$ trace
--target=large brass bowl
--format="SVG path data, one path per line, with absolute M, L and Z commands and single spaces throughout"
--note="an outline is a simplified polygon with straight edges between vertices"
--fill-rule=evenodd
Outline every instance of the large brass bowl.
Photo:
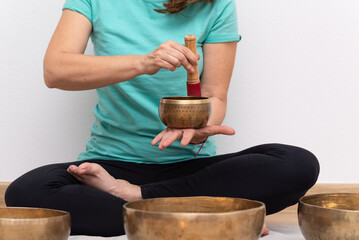
M 67 240 L 70 234 L 70 217 L 69 213 L 55 210 L 34 208 L 0 208 L 0 240 Z
M 359 194 L 339 193 L 341 194 L 321 194 L 302 197 L 300 200 L 298 208 L 298 218 L 301 231 L 306 240 L 359 240 Z
M 159 107 L 159 113 L 161 120 L 167 127 L 172 128 L 201 128 L 206 126 L 211 114 L 211 102 L 209 98 L 203 97 L 189 97 L 166 97 L 161 99 Z
M 211 197 L 184 197 L 180 198 L 159 198 L 136 201 L 125 204 L 123 213 L 124 217 L 124 225 L 128 240 L 228 240 L 257 240 L 260 236 L 264 222 L 265 214 L 265 208 L 264 204 L 260 202 L 237 198 Z

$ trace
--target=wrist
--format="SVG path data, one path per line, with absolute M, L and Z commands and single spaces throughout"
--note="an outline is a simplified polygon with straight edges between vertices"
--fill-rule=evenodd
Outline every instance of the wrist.
M 146 69 L 145 66 L 145 59 L 146 55 L 137 55 L 136 61 L 134 62 L 137 75 L 142 75 L 146 74 L 145 69 Z
M 189 144 L 193 145 L 197 145 L 205 143 L 207 141 L 208 137 L 207 137 L 194 141 L 190 141 L 190 143 Z

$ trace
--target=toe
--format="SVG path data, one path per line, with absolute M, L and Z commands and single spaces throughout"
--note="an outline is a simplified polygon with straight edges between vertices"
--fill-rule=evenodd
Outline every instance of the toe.
M 84 174 L 91 174 L 93 172 L 92 169 L 91 165 L 93 164 L 87 162 L 85 163 L 84 163 L 80 165 L 79 165 L 78 169 L 79 167 L 79 173 Z
M 98 175 L 102 167 L 100 165 L 93 163 L 86 162 L 86 163 L 81 164 L 79 167 L 79 172 L 80 174 L 93 175 Z
M 71 174 L 77 174 L 78 172 L 78 167 L 74 165 L 70 165 L 67 170 L 67 172 L 69 172 Z
M 78 167 L 74 165 L 72 165 L 68 167 L 67 172 L 77 179 L 77 180 L 82 181 L 81 175 L 78 172 Z
M 264 225 L 262 229 L 262 232 L 261 237 L 263 237 L 269 235 L 270 233 L 269 228 L 268 230 L 267 226 L 265 222 Z

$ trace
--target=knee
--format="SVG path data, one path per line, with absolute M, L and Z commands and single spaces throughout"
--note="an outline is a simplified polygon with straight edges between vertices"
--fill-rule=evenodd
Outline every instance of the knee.
M 51 165 L 37 168 L 21 176 L 9 185 L 5 193 L 5 201 L 7 206 L 16 207 L 36 207 L 37 203 L 41 200 L 40 198 L 44 197 L 49 190 L 49 179 L 48 175 L 52 170 Z
M 305 149 L 299 147 L 291 146 L 286 146 L 287 150 L 288 160 L 290 166 L 292 170 L 291 173 L 294 181 L 295 179 L 295 184 L 299 190 L 305 192 L 309 190 L 316 182 L 319 176 L 320 168 L 319 162 L 315 155 L 311 152 Z
M 42 169 L 40 168 L 31 171 L 21 176 L 10 184 L 5 193 L 5 201 L 7 206 L 16 207 L 34 207 L 34 202 L 38 197 L 41 190 L 46 183 L 43 181 L 43 177 L 40 171 Z
M 301 197 L 305 195 L 308 190 L 315 184 L 318 178 L 319 174 L 320 168 L 318 160 L 315 155 L 311 152 L 305 149 L 298 147 L 286 145 L 278 145 L 276 149 L 277 149 L 278 156 L 281 160 L 281 170 L 278 171 L 278 173 L 281 178 L 281 186 L 279 196 L 281 196 L 281 200 L 279 205 L 277 197 L 273 202 L 267 206 L 270 206 L 268 210 L 269 214 L 277 212 L 289 206 L 296 204 Z
M 24 207 L 27 205 L 23 202 L 26 200 L 26 194 L 23 193 L 27 191 L 27 190 L 20 181 L 15 180 L 15 181 L 10 184 L 5 193 L 5 202 L 8 207 Z
M 277 171 L 285 180 L 288 186 L 291 186 L 292 189 L 298 191 L 305 192 L 315 184 L 318 178 L 320 169 L 318 160 L 315 155 L 311 152 L 303 148 L 295 146 L 280 144 L 269 144 L 265 149 L 267 154 L 277 159 L 276 163 L 278 163 L 281 169 Z

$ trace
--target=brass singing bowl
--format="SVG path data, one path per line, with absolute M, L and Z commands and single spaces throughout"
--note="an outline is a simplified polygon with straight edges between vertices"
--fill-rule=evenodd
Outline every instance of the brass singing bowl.
M 165 97 L 160 100 L 159 111 L 159 115 L 161 120 L 167 127 L 172 128 L 201 128 L 206 126 L 210 117 L 211 113 L 211 102 L 209 98 L 203 97 Z
M 211 197 L 181 197 L 179 198 L 161 198 L 149 199 L 132 202 L 125 204 L 123 213 L 124 219 L 124 226 L 126 234 L 129 240 L 218 240 L 222 239 L 241 240 L 258 240 L 261 234 L 265 216 L 265 208 L 264 204 L 260 202 L 237 198 Z
M 56 210 L 33 208 L 14 208 L 0 208 L 0 240 L 67 240 L 70 234 L 70 214 L 66 212 Z
M 299 202 L 298 211 L 298 218 L 301 231 L 306 240 L 359 240 L 359 194 L 341 193 L 336 194 L 320 194 L 302 197 Z

